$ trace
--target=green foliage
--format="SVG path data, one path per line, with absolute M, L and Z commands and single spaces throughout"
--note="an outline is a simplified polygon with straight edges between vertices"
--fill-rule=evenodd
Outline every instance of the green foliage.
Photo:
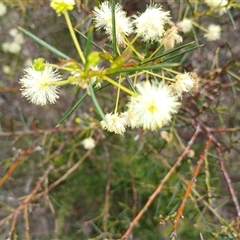
M 35 1 L 22 1 L 15 2 L 4 1 L 9 11 L 3 19 L 4 32 L 8 32 L 7 20 L 17 16 L 22 17 L 21 27 L 17 28 L 27 36 L 22 52 L 17 55 L 2 51 L 2 61 L 10 66 L 10 72 L 1 73 L 1 125 L 0 142 L 1 146 L 0 185 L 0 239 L 39 239 L 43 240 L 64 239 L 120 239 L 129 228 L 132 235 L 129 239 L 173 239 L 174 228 L 179 239 L 207 239 L 212 240 L 237 239 L 239 235 L 239 182 L 239 100 L 239 37 L 236 33 L 240 23 L 238 18 L 239 2 L 230 0 L 227 6 L 218 6 L 208 5 L 202 1 L 172 2 L 162 6 L 171 9 L 173 26 L 185 18 L 189 18 L 193 24 L 191 31 L 181 34 L 184 42 L 167 51 L 161 43 L 142 42 L 140 38 L 130 38 L 121 46 L 117 45 L 116 26 L 113 27 L 113 42 L 108 42 L 105 35 L 99 35 L 93 30 L 90 11 L 99 1 L 76 1 L 76 7 L 71 14 L 57 17 L 49 7 L 49 1 L 42 1 L 42 6 Z M 199 84 L 190 92 L 184 93 L 178 98 L 182 106 L 167 125 L 152 132 L 141 128 L 130 129 L 122 136 L 103 130 L 99 124 L 107 112 L 125 111 L 130 95 L 134 96 L 138 94 L 136 82 L 146 79 L 150 81 L 165 81 L 169 86 L 176 81 L 175 76 L 187 72 Z M 61 100 L 54 105 L 40 108 L 30 105 L 20 97 L 18 79 L 22 70 L 26 52 L 33 59 L 39 55 L 44 57 L 32 62 L 36 70 L 43 70 L 45 61 L 58 63 L 49 65 L 59 69 L 63 75 L 62 85 L 71 84 L 60 93 Z M 222 39 L 210 42 L 206 35 L 210 21 L 222 26 Z M 84 145 L 85 139 L 92 139 L 96 145 L 91 147 Z M 92 77 L 103 81 L 102 87 L 95 88 L 98 82 L 91 82 Z M 69 29 L 74 42 L 65 40 Z M 90 69 L 98 64 L 102 65 L 98 70 Z M 44 14 L 49 16 L 40 20 L 38 16 Z M 72 29 L 76 30 L 76 40 L 73 36 Z M 82 87 L 81 79 L 87 85 Z M 164 28 L 170 28 L 169 22 Z M 55 39 L 50 37 L 56 33 Z M 221 16 L 221 9 L 225 11 Z M 3 43 L 7 39 L 0 39 Z

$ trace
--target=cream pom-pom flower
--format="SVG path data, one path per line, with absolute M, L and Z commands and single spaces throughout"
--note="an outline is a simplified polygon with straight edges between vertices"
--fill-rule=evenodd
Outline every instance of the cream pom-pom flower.
M 183 20 L 177 23 L 177 25 L 180 29 L 182 32 L 186 33 L 190 31 L 191 31 L 193 25 L 191 19 L 185 18 Z
M 123 135 L 123 134 L 126 130 L 126 124 L 127 126 L 126 118 L 121 116 L 117 113 L 107 113 L 105 116 L 105 120 L 103 120 L 100 122 L 101 126 L 104 130 L 106 130 L 110 132 L 113 132 L 117 134 Z
M 137 116 L 132 113 L 128 111 L 124 111 L 126 112 L 122 112 L 120 115 L 120 117 L 124 119 L 126 123 L 126 126 L 129 127 L 134 128 L 138 127 L 139 123 L 138 125 L 138 120 Z
M 197 88 L 198 83 L 198 79 L 197 75 L 194 73 L 189 73 L 185 72 L 177 75 L 175 77 L 176 82 L 171 84 L 170 86 L 176 94 L 180 97 L 182 96 L 183 92 L 188 92 L 192 90 L 193 88 Z M 193 74 L 196 75 L 194 78 L 193 75 Z
M 45 66 L 44 70 L 41 71 L 35 70 L 33 66 L 25 69 L 25 74 L 19 81 L 22 87 L 20 90 L 22 91 L 22 96 L 26 97 L 29 101 L 37 105 L 41 105 L 41 106 L 45 105 L 49 102 L 50 104 L 55 103 L 57 98 L 59 98 L 58 93 L 58 85 L 55 83 L 63 78 L 62 77 L 58 71 L 50 66 Z
M 91 137 L 87 137 L 89 138 L 85 138 L 82 142 L 83 147 L 88 150 L 91 149 L 93 149 L 96 145 L 95 140 Z
M 209 41 L 214 41 L 220 39 L 221 33 L 221 29 L 220 25 L 210 24 L 207 29 L 207 33 L 205 34 L 204 35 L 205 38 Z
M 97 30 L 103 29 L 106 33 L 107 34 L 109 39 L 112 40 L 113 38 L 112 16 L 112 12 L 111 5 L 108 1 L 106 1 L 101 4 L 99 8 L 95 7 L 93 11 L 94 17 L 93 19 Z M 133 29 L 133 26 L 131 20 L 123 10 L 121 5 L 117 3 L 115 6 L 115 24 L 116 34 L 117 44 L 124 44 L 124 36 L 127 36 L 132 33 Z
M 136 86 L 138 93 L 136 96 L 132 96 L 128 105 L 128 110 L 131 114 L 136 116 L 138 120 L 138 125 L 143 127 L 143 129 L 147 129 L 154 130 L 161 127 L 166 124 L 170 121 L 173 114 L 177 112 L 180 105 L 178 101 L 177 97 L 167 85 L 162 82 L 158 83 L 159 82 L 153 82 L 152 84 L 148 81 L 137 83 Z
M 205 3 L 210 7 L 214 9 L 220 14 L 218 15 L 222 15 L 228 11 L 226 10 L 230 7 L 226 5 L 228 5 L 228 0 L 205 0 Z
M 135 16 L 133 21 L 136 28 L 135 32 L 146 42 L 149 41 L 159 41 L 164 32 L 165 32 L 164 27 L 165 23 L 169 22 L 171 18 L 170 15 L 169 11 L 163 11 L 161 6 L 159 5 L 155 5 L 153 6 L 148 6 L 145 12 L 144 12 L 138 16 Z

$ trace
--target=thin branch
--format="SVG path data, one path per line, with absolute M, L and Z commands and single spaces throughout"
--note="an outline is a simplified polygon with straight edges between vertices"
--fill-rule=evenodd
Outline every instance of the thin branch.
M 236 233 L 236 231 L 224 218 L 220 216 L 216 209 L 209 204 L 210 203 L 203 199 L 205 198 L 195 189 L 197 188 L 192 188 L 192 194 L 189 195 L 194 199 L 196 199 L 197 196 L 197 201 L 201 201 L 201 202 L 207 209 L 213 213 L 213 214 L 218 220 L 221 224 L 225 226 L 231 231 L 234 233 Z M 177 175 L 179 179 L 183 182 L 185 190 L 186 188 L 187 190 L 187 184 L 188 186 L 189 181 L 185 179 L 185 175 L 184 177 L 180 172 L 177 172 Z M 171 166 L 167 160 L 162 156 L 159 156 L 160 160 L 161 158 L 161 163 L 169 169 L 171 168 Z M 156 155 L 157 153 L 157 151 L 152 148 L 152 149 Z M 191 196 L 193 194 L 195 196 Z
M 81 128 L 52 128 L 48 129 L 42 129 L 28 130 L 24 130 L 8 132 L 0 132 L 0 136 L 6 137 L 9 136 L 14 136 L 29 135 L 46 134 L 54 133 L 58 133 L 65 132 L 63 133 L 70 132 L 78 132 L 84 130 Z
M 5 222 L 10 220 L 12 217 L 13 219 L 12 223 L 11 228 L 8 234 L 8 239 L 11 239 L 13 232 L 15 228 L 17 218 L 19 214 L 24 208 L 28 206 L 28 205 L 34 197 L 35 196 L 37 192 L 40 188 L 43 182 L 47 177 L 49 174 L 51 170 L 52 172 L 53 167 L 51 164 L 45 172 L 43 176 L 39 178 L 39 180 L 36 184 L 33 190 L 32 191 L 22 202 L 13 212 L 6 217 L 0 221 L 0 226 L 4 224 Z
M 133 220 L 130 224 L 128 229 L 127 230 L 123 235 L 121 238 L 121 240 L 128 239 L 129 236 L 143 215 L 154 200 L 161 191 L 163 186 L 171 176 L 176 170 L 176 169 L 180 164 L 185 156 L 186 156 L 195 140 L 196 140 L 197 135 L 200 133 L 200 129 L 199 125 L 198 125 L 193 135 L 189 141 L 186 147 L 183 152 L 179 157 L 175 163 L 169 171 L 162 180 L 154 192 L 149 198 L 149 199 L 145 205 L 138 214 Z
M 237 219 L 238 227 L 239 229 L 240 219 L 240 207 L 237 196 L 236 195 L 232 185 L 232 182 L 229 176 L 225 166 L 223 158 L 223 154 L 221 152 L 219 148 L 217 148 L 217 152 L 219 157 L 219 160 L 222 172 L 224 176 L 230 193 L 237 213 Z M 238 240 L 240 240 L 240 232 L 238 228 Z
M 26 150 L 21 150 L 18 156 L 11 165 L 5 174 L 0 180 L 0 189 L 4 183 L 12 174 L 18 165 L 20 161 L 23 157 L 28 155 L 34 152 L 37 149 L 31 148 L 30 148 Z
M 30 240 L 30 236 L 29 231 L 30 230 L 29 223 L 28 210 L 28 206 L 25 206 L 24 211 L 24 215 L 25 229 L 25 238 L 26 240 Z
M 79 161 L 74 164 L 70 169 L 68 169 L 66 173 L 60 177 L 60 178 L 50 185 L 49 186 L 49 187 L 35 196 L 38 198 L 39 198 L 44 195 L 45 195 L 52 189 L 58 185 L 62 182 L 71 174 L 77 169 L 86 158 L 90 155 L 92 151 L 90 150 L 88 150 L 82 157 Z
M 215 208 L 210 205 L 195 188 L 193 188 L 192 191 L 195 196 L 200 199 L 201 203 L 207 208 L 211 211 L 221 224 L 226 226 L 230 231 L 235 232 L 237 231 L 222 217 L 220 215 Z M 179 173 L 178 174 L 179 179 L 181 179 L 186 186 L 188 185 L 188 181 L 184 178 L 184 176 Z
M 109 215 L 109 209 L 110 203 L 109 205 L 110 195 L 111 177 L 112 170 L 111 165 L 109 153 L 107 148 L 105 144 L 104 143 L 104 147 L 106 158 L 107 170 L 106 168 L 107 174 L 107 181 L 105 189 L 105 199 L 104 203 L 103 220 L 103 230 L 107 235 L 108 230 L 107 219 L 108 221 Z
M 195 182 L 201 167 L 204 161 L 204 159 L 210 146 L 211 141 L 210 138 L 206 141 L 206 143 L 204 149 L 204 150 L 200 156 L 194 171 L 192 175 L 191 181 L 188 184 L 184 197 L 180 206 L 178 209 L 177 214 L 174 221 L 173 230 L 171 234 L 170 238 L 175 239 L 176 239 L 177 235 L 176 228 L 177 230 L 177 225 L 180 219 L 183 215 L 183 211 L 185 207 L 186 202 L 191 192 L 192 187 L 194 183 Z

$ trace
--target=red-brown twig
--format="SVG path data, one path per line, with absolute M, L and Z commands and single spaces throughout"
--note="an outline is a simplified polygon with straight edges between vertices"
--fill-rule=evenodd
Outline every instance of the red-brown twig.
M 4 183 L 12 174 L 16 168 L 22 158 L 23 157 L 30 154 L 36 150 L 33 148 L 32 148 L 25 150 L 21 150 L 18 156 L 11 165 L 5 174 L 0 180 L 0 189 Z
M 6 137 L 7 136 L 19 136 L 26 135 L 43 134 L 53 133 L 68 132 L 78 132 L 84 130 L 81 128 L 52 128 L 48 129 L 43 129 L 25 130 L 9 132 L 0 132 L 0 136 Z
M 240 221 L 240 206 L 237 198 L 232 185 L 231 182 L 231 180 L 229 176 L 225 167 L 223 159 L 223 154 L 225 157 L 225 150 L 221 143 L 212 135 L 212 132 L 222 132 L 220 131 L 215 131 L 218 129 L 210 128 L 208 127 L 204 124 L 198 119 L 196 119 L 199 124 L 200 124 L 202 131 L 206 133 L 216 147 L 216 150 L 218 154 L 220 163 L 221 169 L 226 180 L 227 185 L 232 198 L 232 200 L 235 206 L 237 214 L 237 224 L 239 229 Z M 240 232 L 238 228 L 238 240 L 240 240 Z M 221 128 L 220 129 L 221 131 Z
M 227 185 L 232 198 L 232 200 L 234 204 L 237 214 L 237 218 L 238 234 L 237 239 L 240 240 L 240 233 L 239 229 L 240 219 L 240 206 L 234 190 L 232 185 L 231 180 L 226 169 L 223 158 L 222 154 L 219 148 L 217 148 L 217 152 L 219 157 L 220 166 L 223 174 L 226 180 Z
M 15 228 L 17 218 L 21 210 L 28 206 L 28 205 L 34 197 L 35 196 L 37 192 L 40 188 L 44 180 L 46 179 L 50 172 L 53 168 L 53 167 L 51 164 L 45 172 L 43 176 L 39 178 L 39 180 L 36 184 L 33 190 L 32 191 L 22 202 L 13 212 L 6 217 L 0 221 L 0 226 L 4 224 L 4 223 L 12 218 L 14 218 L 13 219 L 12 223 L 11 228 L 8 234 L 8 239 L 11 239 L 13 232 Z
M 105 144 L 104 147 L 106 158 L 107 170 L 106 168 L 107 176 L 107 180 L 105 190 L 105 199 L 104 203 L 103 218 L 103 230 L 106 235 L 108 231 L 107 221 L 109 217 L 109 210 L 110 206 L 109 202 L 110 198 L 110 190 L 112 175 L 111 177 L 112 171 L 110 159 L 109 153 L 107 148 Z
M 185 207 L 186 202 L 191 192 L 192 187 L 194 183 L 195 182 L 201 167 L 204 161 L 204 159 L 210 146 L 211 141 L 210 138 L 206 141 L 206 143 L 204 149 L 204 150 L 201 154 L 191 178 L 190 182 L 188 184 L 184 197 L 180 206 L 178 209 L 177 214 L 174 221 L 173 230 L 171 234 L 170 238 L 175 239 L 176 239 L 177 235 L 176 228 L 177 230 L 177 225 L 179 221 L 179 220 L 183 215 L 183 211 Z
M 49 184 L 48 188 L 41 192 L 36 195 L 36 198 L 40 198 L 40 197 L 45 195 L 48 194 L 49 191 L 58 185 L 62 182 L 71 174 L 75 171 L 86 158 L 90 155 L 92 151 L 90 150 L 88 150 L 79 160 L 79 161 L 74 164 L 71 168 L 67 170 L 65 174 L 60 177 L 60 178 L 50 185 Z
M 226 149 L 223 146 L 211 133 L 212 132 L 216 132 L 216 128 L 215 131 L 211 131 L 214 129 L 207 126 L 201 121 L 197 118 L 196 119 L 197 123 L 200 125 L 202 132 L 204 132 L 208 137 L 209 138 L 210 138 L 212 142 L 217 148 L 221 149 L 222 152 L 225 152 Z
M 24 215 L 25 229 L 25 240 L 30 240 L 30 234 L 29 232 L 30 228 L 29 224 L 28 211 L 28 206 L 25 206 L 24 211 Z
M 129 239 L 128 238 L 129 236 L 138 222 L 151 204 L 160 192 L 161 192 L 162 188 L 167 181 L 176 170 L 176 169 L 180 164 L 185 156 L 186 156 L 195 140 L 200 131 L 200 129 L 199 125 L 198 125 L 193 135 L 189 141 L 186 147 L 183 152 L 179 157 L 175 163 L 169 171 L 162 180 L 154 192 L 149 198 L 147 202 L 138 214 L 133 220 L 130 224 L 128 229 L 127 230 L 123 235 L 121 238 L 121 240 Z
M 240 130 L 240 128 L 209 128 L 209 130 L 208 128 L 209 132 L 220 133 L 224 132 L 222 133 L 231 132 L 236 132 Z

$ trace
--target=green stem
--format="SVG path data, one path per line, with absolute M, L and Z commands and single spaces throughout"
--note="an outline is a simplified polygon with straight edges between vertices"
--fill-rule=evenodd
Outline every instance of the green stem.
M 143 61 L 144 57 L 143 59 L 143 55 L 142 57 L 141 54 L 134 48 L 133 43 L 135 40 L 136 42 L 137 36 L 132 40 L 134 41 L 130 42 L 129 41 L 125 36 L 124 42 L 125 40 L 126 45 L 136 54 L 141 61 Z
M 136 96 L 137 94 L 125 87 L 113 80 L 107 76 L 102 76 L 102 78 L 110 83 L 115 86 L 119 88 L 125 92 L 132 96 Z
M 161 43 L 158 47 L 151 55 L 147 60 L 146 58 L 147 62 L 149 60 L 151 60 L 151 58 L 153 58 L 162 46 L 162 45 Z
M 177 75 L 180 74 L 179 72 L 169 68 L 163 68 L 163 70 L 170 72 L 171 72 Z
M 142 72 L 144 72 L 150 75 L 155 76 L 159 78 L 173 82 L 176 82 L 171 78 L 169 78 L 158 74 L 154 74 L 156 73 L 149 71 L 145 70 Z
M 49 85 L 59 85 L 59 86 L 68 84 L 72 83 L 68 80 L 62 80 L 58 81 L 50 82 Z
M 117 112 L 119 102 L 120 94 L 120 88 L 118 88 L 116 100 L 116 103 L 114 113 L 118 113 Z M 119 82 L 121 85 L 121 75 L 120 73 L 120 78 Z
M 201 30 L 205 32 L 208 32 L 208 30 L 197 23 L 198 22 L 192 21 L 192 24 Z
M 69 17 L 68 12 L 69 11 L 64 11 L 63 13 L 65 17 L 65 19 L 67 23 L 67 25 L 69 29 L 70 33 L 76 48 L 82 62 L 85 64 L 86 62 L 85 58 L 80 46 L 75 34 L 74 30 Z

